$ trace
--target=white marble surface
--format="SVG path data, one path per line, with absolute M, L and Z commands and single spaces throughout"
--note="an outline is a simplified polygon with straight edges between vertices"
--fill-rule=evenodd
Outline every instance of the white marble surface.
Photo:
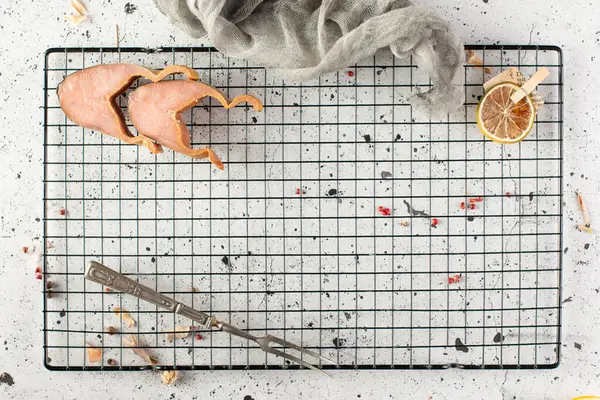
M 53 7 L 36 5 L 32 2 L 4 2 L 0 7 L 0 100 L 1 142 L 0 245 L 4 250 L 0 256 L 0 374 L 6 373 L 0 381 L 0 398 L 206 398 L 259 399 L 293 397 L 436 399 L 448 398 L 497 399 L 568 399 L 585 394 L 600 395 L 600 341 L 598 337 L 600 287 L 598 239 L 575 230 L 572 225 L 580 218 L 573 191 L 580 190 L 587 199 L 593 222 L 598 218 L 600 179 L 596 171 L 600 141 L 593 128 L 600 118 L 600 85 L 595 77 L 600 60 L 600 3 L 579 0 L 550 3 L 546 1 L 486 0 L 429 1 L 455 26 L 466 43 L 555 44 L 563 47 L 565 67 L 565 245 L 563 298 L 571 300 L 564 304 L 562 364 L 558 369 L 542 371 L 345 371 L 334 373 L 334 380 L 304 371 L 201 372 L 185 373 L 174 387 L 163 387 L 154 373 L 62 373 L 45 371 L 42 362 L 42 307 L 39 281 L 35 280 L 30 262 L 20 251 L 22 244 L 39 242 L 41 218 L 43 52 L 51 46 L 113 46 L 115 41 L 114 23 L 120 24 L 124 46 L 184 46 L 201 44 L 170 26 L 149 0 L 135 1 L 137 11 L 126 15 L 123 2 L 89 0 L 92 20 L 77 27 L 64 23 L 63 16 L 68 9 L 67 1 L 53 2 Z

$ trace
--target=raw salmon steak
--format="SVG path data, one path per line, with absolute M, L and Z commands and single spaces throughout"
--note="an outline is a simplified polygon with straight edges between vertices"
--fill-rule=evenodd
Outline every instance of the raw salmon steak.
M 210 148 L 194 149 L 191 146 L 190 132 L 181 118 L 181 113 L 191 108 L 207 96 L 216 98 L 227 110 L 242 102 L 249 102 L 256 111 L 261 111 L 263 107 L 261 101 L 250 95 L 240 95 L 229 102 L 221 91 L 200 82 L 185 80 L 169 80 L 145 85 L 138 88 L 129 96 L 128 107 L 130 118 L 133 124 L 138 130 L 139 134 L 175 151 L 199 159 L 208 158 L 218 169 L 223 169 L 223 164 L 219 158 Z
M 59 85 L 57 91 L 61 107 L 69 119 L 82 127 L 92 129 L 121 140 L 127 143 L 145 146 L 154 154 L 162 152 L 162 147 L 143 135 L 134 136 L 129 130 L 125 122 L 123 113 L 116 100 L 136 80 L 141 77 L 157 82 L 172 74 L 185 74 L 188 79 L 196 80 L 200 77 L 196 71 L 188 67 L 176 65 L 169 66 L 160 71 L 151 70 L 134 64 L 103 64 L 78 71 L 65 78 Z

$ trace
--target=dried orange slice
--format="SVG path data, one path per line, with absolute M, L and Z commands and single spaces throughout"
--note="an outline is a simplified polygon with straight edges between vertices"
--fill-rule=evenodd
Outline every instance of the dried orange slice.
M 478 126 L 482 133 L 493 141 L 504 144 L 508 144 L 517 143 L 524 139 L 530 132 L 535 121 L 536 109 L 530 96 L 528 95 L 515 104 L 510 99 L 511 95 L 520 88 L 511 82 L 505 82 L 497 85 L 488 90 L 480 101 L 476 111 L 476 118 Z

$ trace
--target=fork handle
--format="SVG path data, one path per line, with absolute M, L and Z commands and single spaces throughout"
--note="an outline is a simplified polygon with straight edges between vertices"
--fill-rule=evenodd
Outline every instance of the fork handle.
M 130 294 L 138 298 L 149 302 L 157 306 L 182 315 L 191 319 L 201 324 L 201 329 L 207 329 L 210 325 L 212 319 L 209 315 L 189 307 L 177 301 L 131 279 L 95 261 L 91 261 L 86 272 L 86 278 L 91 281 L 101 284 L 114 290 Z

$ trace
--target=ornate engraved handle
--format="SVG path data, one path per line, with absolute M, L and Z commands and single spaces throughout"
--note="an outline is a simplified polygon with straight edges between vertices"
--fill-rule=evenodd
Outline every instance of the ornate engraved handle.
M 200 329 L 209 329 L 213 320 L 208 314 L 198 311 L 178 302 L 173 299 L 130 279 L 119 273 L 95 261 L 91 261 L 86 272 L 86 278 L 91 281 L 104 285 L 116 291 L 127 293 L 158 306 L 192 319 L 198 323 Z
M 116 291 L 127 293 L 173 312 L 175 312 L 177 305 L 176 301 L 126 277 L 123 275 L 95 261 L 90 261 L 86 274 L 86 278 L 90 280 L 108 287 Z

